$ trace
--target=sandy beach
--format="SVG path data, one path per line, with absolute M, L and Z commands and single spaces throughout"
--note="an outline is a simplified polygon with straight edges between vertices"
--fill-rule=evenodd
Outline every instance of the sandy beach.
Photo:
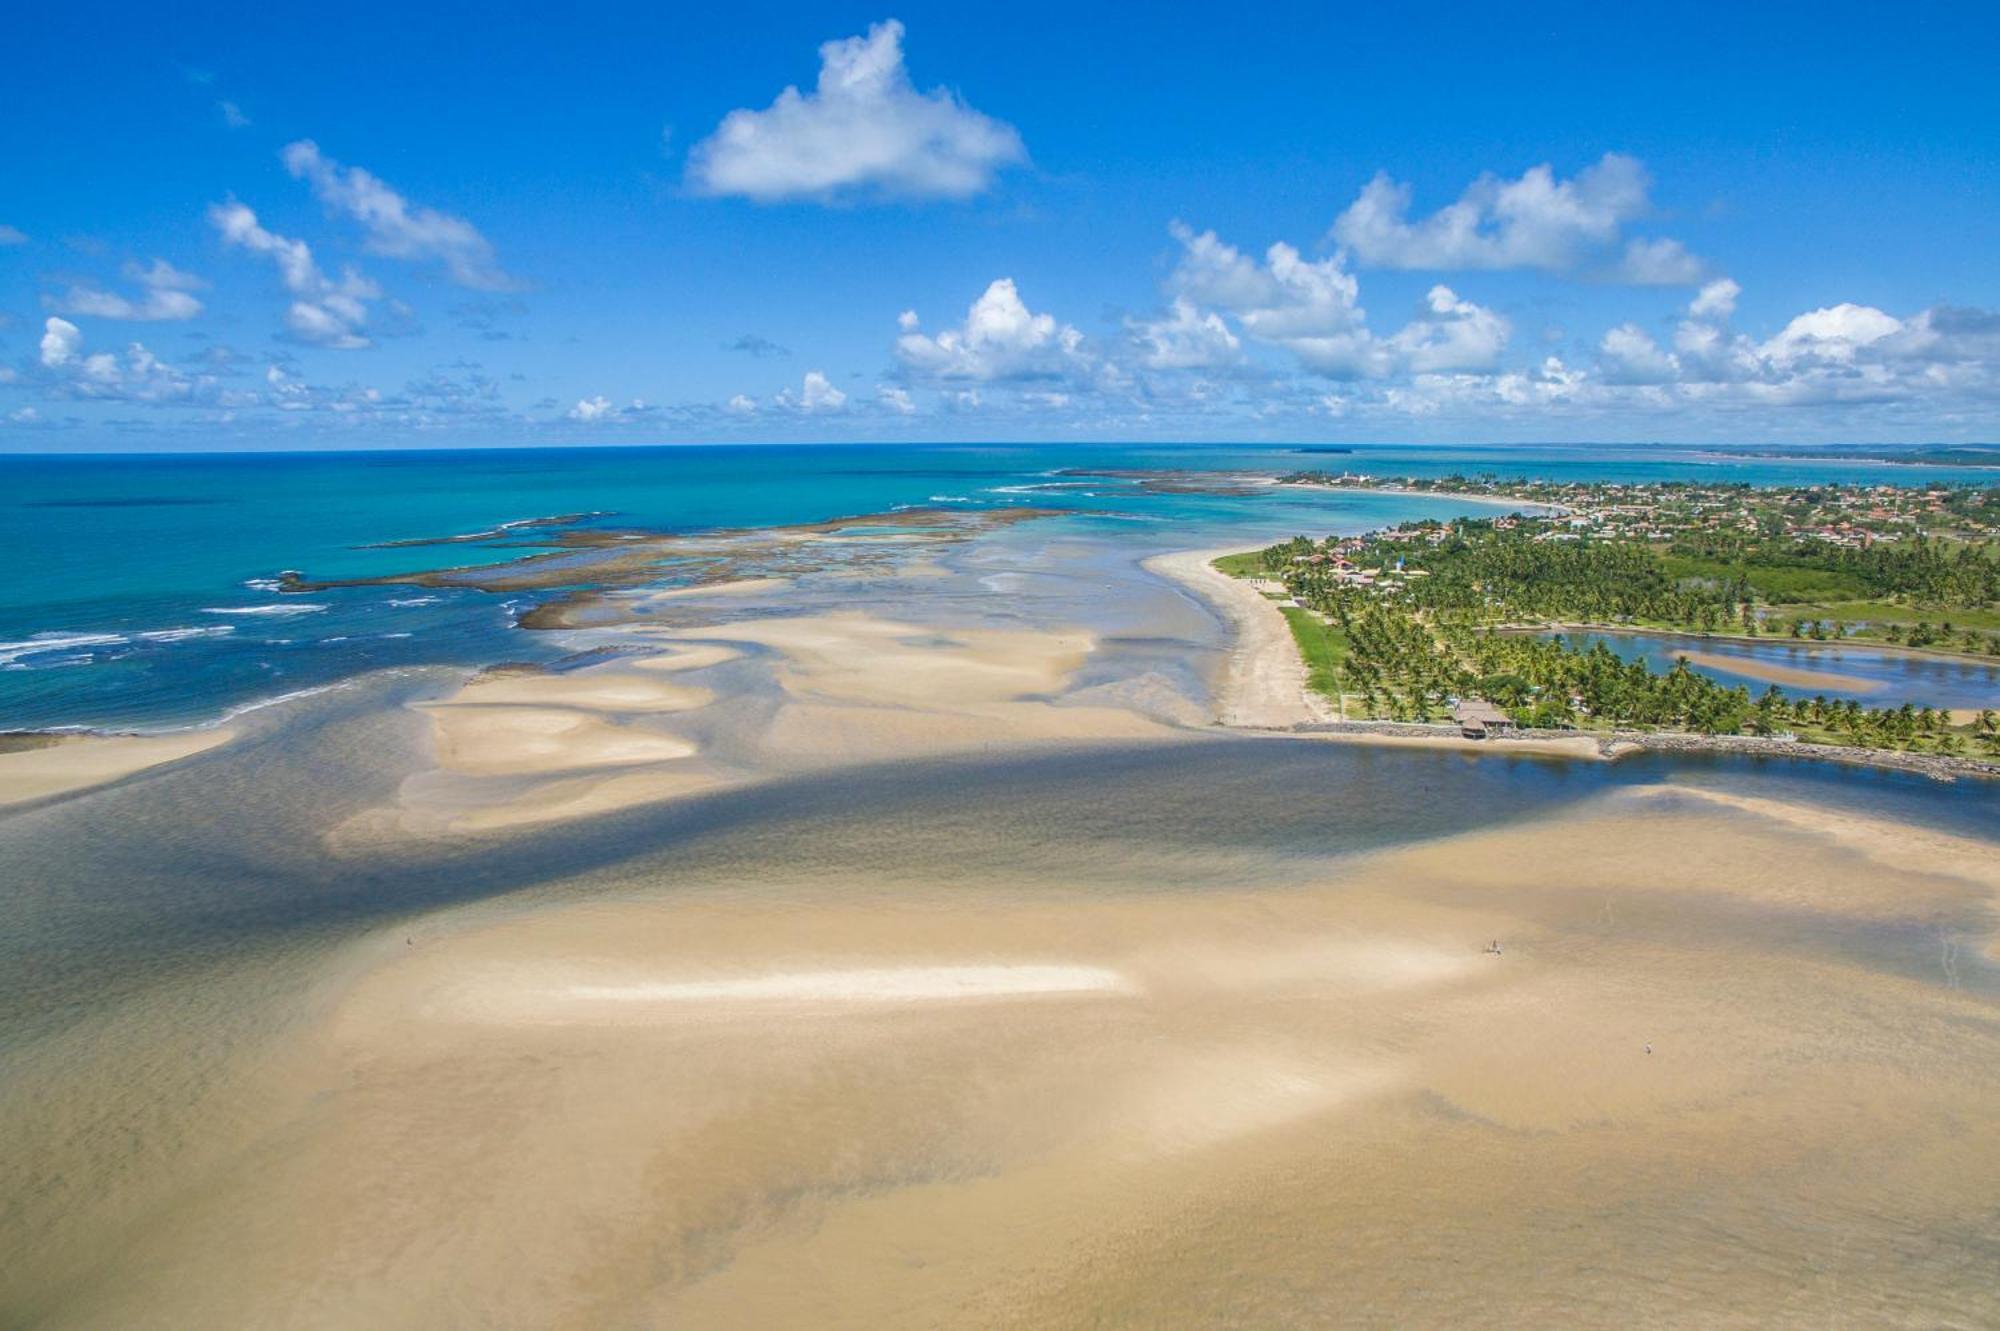
M 1216 714 L 1219 724 L 1240 727 L 1275 729 L 1336 718 L 1333 708 L 1306 687 L 1306 667 L 1288 626 L 1273 604 L 1245 582 L 1221 573 L 1212 561 L 1237 550 L 1196 550 L 1151 557 L 1143 565 L 1150 571 L 1177 582 L 1221 613 L 1233 633 L 1226 672 L 1217 685 Z
M 45 799 L 98 787 L 216 748 L 232 738 L 232 732 L 223 727 L 154 735 L 68 735 L 47 737 L 48 742 L 0 751 L 0 807 Z

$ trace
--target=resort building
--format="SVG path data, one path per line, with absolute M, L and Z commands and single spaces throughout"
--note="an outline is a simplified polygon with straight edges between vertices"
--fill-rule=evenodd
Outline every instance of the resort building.
M 1474 697 L 1466 697 L 1458 700 L 1453 707 L 1453 717 L 1466 737 L 1478 739 L 1512 730 L 1514 725 L 1512 718 L 1500 708 L 1486 700 Z

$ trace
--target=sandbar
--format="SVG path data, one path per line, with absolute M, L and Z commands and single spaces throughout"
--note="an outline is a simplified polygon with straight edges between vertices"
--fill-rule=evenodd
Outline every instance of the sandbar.
M 1693 665 L 1771 683 L 1802 689 L 1813 688 L 1859 694 L 1874 693 L 1886 687 L 1886 682 L 1862 677 L 1797 667 L 1735 654 L 1682 650 L 1675 654 L 1685 658 Z
M 231 729 L 217 728 L 152 735 L 69 735 L 54 737 L 54 742 L 0 752 L 0 806 L 24 803 L 96 787 L 215 748 L 233 737 Z

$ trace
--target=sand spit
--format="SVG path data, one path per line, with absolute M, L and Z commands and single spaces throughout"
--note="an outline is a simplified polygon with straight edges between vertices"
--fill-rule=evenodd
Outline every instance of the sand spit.
M 1306 668 L 1289 627 L 1273 604 L 1250 586 L 1215 569 L 1212 560 L 1235 551 L 1206 549 L 1151 557 L 1142 565 L 1149 571 L 1173 581 L 1216 608 L 1230 624 L 1234 637 L 1226 672 L 1216 691 L 1218 722 L 1229 726 L 1274 729 L 1334 719 L 1332 709 L 1306 686 Z
M 97 787 L 215 748 L 233 738 L 232 730 L 220 728 L 151 735 L 76 735 L 48 736 L 46 743 L 0 751 L 0 806 L 14 805 Z
M 88 1276 L 44 1292 L 34 1273 L 75 1259 L 34 1250 L 1 1279 L 50 1326 L 207 1325 L 601 1327 L 1745 1324 L 1990 1324 L 2000 1316 L 1984 1234 L 2000 1184 L 2000 1032 L 1992 994 L 1897 941 L 1978 918 L 1960 879 L 1865 859 L 1791 806 L 1752 811 L 1673 791 L 1353 859 L 1289 865 L 1287 881 L 1078 891 L 1068 882 L 967 875 L 948 850 L 888 832 L 877 876 L 853 879 L 752 862 L 741 879 L 676 884 L 639 869 L 622 896 L 463 908 L 359 945 L 376 959 L 293 1044 L 290 1062 L 247 1090 L 275 1119 L 88 1255 Z
M 1790 666 L 1781 663 L 1726 653 L 1682 650 L 1676 654 L 1695 666 L 1722 671 L 1748 678 L 1800 689 L 1815 689 L 1864 695 L 1881 691 L 1887 682 L 1833 672 Z

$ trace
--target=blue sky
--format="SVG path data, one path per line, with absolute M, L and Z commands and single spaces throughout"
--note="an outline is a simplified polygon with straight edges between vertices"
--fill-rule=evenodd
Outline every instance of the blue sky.
M 0 449 L 32 450 L 851 439 L 1990 440 L 2000 431 L 2000 145 L 1990 71 L 2000 40 L 1994 6 L 1688 6 L 1625 16 L 1617 6 L 1432 8 L 1419 21 L 1381 7 L 1297 6 L 1131 13 L 1127 7 L 748 5 L 721 7 L 353 6 L 303 19 L 262 7 L 44 7 L 10 21 L 0 163 Z

